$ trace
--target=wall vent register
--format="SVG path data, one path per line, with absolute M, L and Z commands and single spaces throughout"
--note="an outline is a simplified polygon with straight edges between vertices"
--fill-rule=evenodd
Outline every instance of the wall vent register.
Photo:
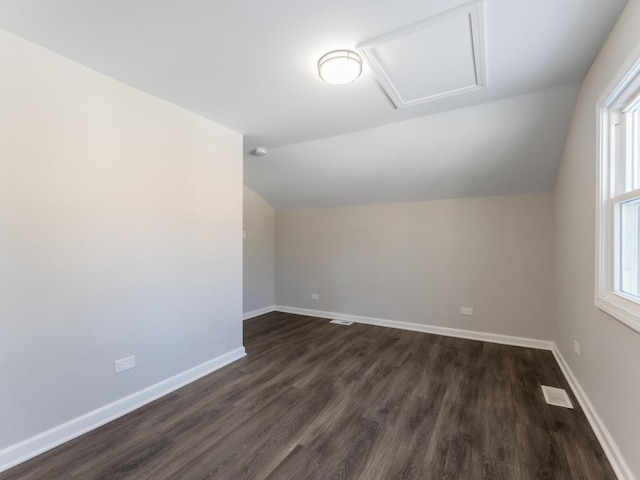
M 572 403 L 567 393 L 564 389 L 548 386 L 541 386 L 544 397 L 547 404 L 557 406 L 573 409 Z
M 335 319 L 333 321 L 332 319 L 329 323 L 341 325 L 346 326 L 351 325 L 355 322 L 352 321 Z

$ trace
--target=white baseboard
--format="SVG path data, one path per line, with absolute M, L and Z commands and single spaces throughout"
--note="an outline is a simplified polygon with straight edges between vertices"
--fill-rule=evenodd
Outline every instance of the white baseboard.
M 571 387 L 603 449 L 616 475 L 619 480 L 636 480 L 636 478 L 628 466 L 614 440 L 586 394 L 557 346 L 554 343 L 553 353 L 564 375 Z
M 72 420 L 0 451 L 0 473 L 10 468 L 139 408 L 146 404 L 231 363 L 245 356 L 244 346 L 209 361 Z M 571 387 L 619 480 L 636 480 L 615 442 L 554 342 L 548 341 L 442 327 L 353 315 L 284 306 L 270 306 L 243 314 L 244 320 L 275 311 L 322 318 L 346 320 L 373 325 L 509 345 L 551 350 Z
M 204 363 L 102 407 L 4 449 L 0 451 L 0 473 L 25 461 L 122 416 L 171 392 L 235 361 L 247 355 L 243 346 Z
M 458 329 L 399 321 L 376 318 L 322 311 L 292 307 L 282 306 L 275 306 L 275 311 L 322 318 L 334 319 L 351 321 L 358 323 L 380 326 L 440 335 L 495 343 L 516 346 L 548 350 L 553 350 L 554 344 L 552 341 L 534 339 Z
M 275 311 L 275 307 L 276 306 L 273 305 L 243 313 L 243 321 L 246 320 L 265 314 Z
M 489 342 L 517 346 L 548 350 L 552 351 L 563 373 L 571 387 L 603 449 L 619 480 L 637 480 L 625 461 L 618 447 L 567 363 L 554 342 L 550 341 L 471 331 L 428 325 L 352 315 L 285 306 L 275 306 L 275 311 L 329 319 L 348 320 L 353 322 L 441 335 Z

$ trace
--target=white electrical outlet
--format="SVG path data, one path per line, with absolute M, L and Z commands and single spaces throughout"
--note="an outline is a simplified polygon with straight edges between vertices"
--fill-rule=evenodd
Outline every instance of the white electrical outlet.
M 114 361 L 114 373 L 119 373 L 131 369 L 135 368 L 135 356 L 131 356 Z
M 311 299 L 315 300 L 319 300 L 319 294 L 315 293 L 312 293 L 311 295 Z
M 473 308 L 471 307 L 461 307 L 460 310 L 460 314 L 463 315 L 472 316 L 473 314 Z
M 574 340 L 574 351 L 577 356 L 580 356 L 581 354 L 580 349 L 580 345 L 578 341 L 576 340 Z

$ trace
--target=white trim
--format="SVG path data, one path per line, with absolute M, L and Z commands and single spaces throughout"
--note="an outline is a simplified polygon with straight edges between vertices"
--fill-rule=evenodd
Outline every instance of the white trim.
M 81 435 L 97 428 L 180 388 L 233 362 L 247 355 L 243 346 L 206 362 L 111 403 L 32 437 L 10 446 L 0 451 L 0 472 L 4 471 Z
M 275 305 L 271 305 L 266 307 L 243 313 L 243 321 L 262 315 L 273 312 L 275 309 Z
M 486 51 L 484 17 L 484 0 L 473 0 L 467 3 L 390 32 L 359 44 L 355 47 L 365 60 L 397 108 L 404 108 L 422 104 L 482 89 L 487 85 Z M 411 34 L 446 20 L 461 16 L 468 18 L 473 56 L 473 66 L 475 77 L 475 83 L 460 88 L 408 100 L 404 100 L 384 67 L 379 61 L 375 52 L 376 47 Z
M 575 376 L 555 343 L 552 351 L 562 371 L 586 416 L 592 429 L 596 435 L 616 475 L 619 480 L 636 480 L 636 478 L 625 461 L 623 456 L 611 435 Z
M 614 157 L 613 150 L 624 148 L 619 144 L 622 133 L 613 132 L 613 125 L 619 123 L 619 113 L 635 102 L 640 88 L 640 43 L 614 76 L 595 104 L 598 124 L 597 169 L 596 238 L 596 247 L 594 303 L 596 307 L 640 333 L 640 304 L 619 294 L 615 272 L 615 267 L 618 263 L 616 244 L 617 238 L 615 217 L 617 202 L 629 195 L 619 195 L 616 185 L 620 180 L 615 168 L 619 168 L 619 157 Z
M 552 350 L 554 345 L 553 341 L 533 339 L 474 331 L 429 325 L 353 315 L 276 305 L 275 311 L 322 318 L 343 320 L 372 325 L 420 332 L 481 341 L 516 346 L 548 350 Z
M 637 309 L 629 308 L 625 307 L 633 302 L 611 292 L 610 294 L 597 297 L 594 303 L 601 310 L 630 328 L 640 333 L 640 323 L 638 320 Z

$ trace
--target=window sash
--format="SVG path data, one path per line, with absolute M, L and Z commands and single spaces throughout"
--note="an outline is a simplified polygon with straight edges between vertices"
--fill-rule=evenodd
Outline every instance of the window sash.
M 613 237 L 613 260 L 612 265 L 613 291 L 633 302 L 640 304 L 640 294 L 634 294 L 625 289 L 626 285 L 628 289 L 638 292 L 638 284 L 640 283 L 638 261 L 638 250 L 640 246 L 637 235 L 640 225 L 640 215 L 638 211 L 640 205 L 635 205 L 636 212 L 630 209 L 623 211 L 624 207 L 634 201 L 640 202 L 640 188 L 621 195 L 612 199 Z M 629 222 L 633 222 L 633 226 L 629 226 Z
M 598 101 L 599 123 L 599 150 L 597 228 L 595 306 L 640 333 L 640 46 L 622 68 Z M 623 255 L 626 263 L 622 265 Z M 623 272 L 625 266 L 629 271 Z

